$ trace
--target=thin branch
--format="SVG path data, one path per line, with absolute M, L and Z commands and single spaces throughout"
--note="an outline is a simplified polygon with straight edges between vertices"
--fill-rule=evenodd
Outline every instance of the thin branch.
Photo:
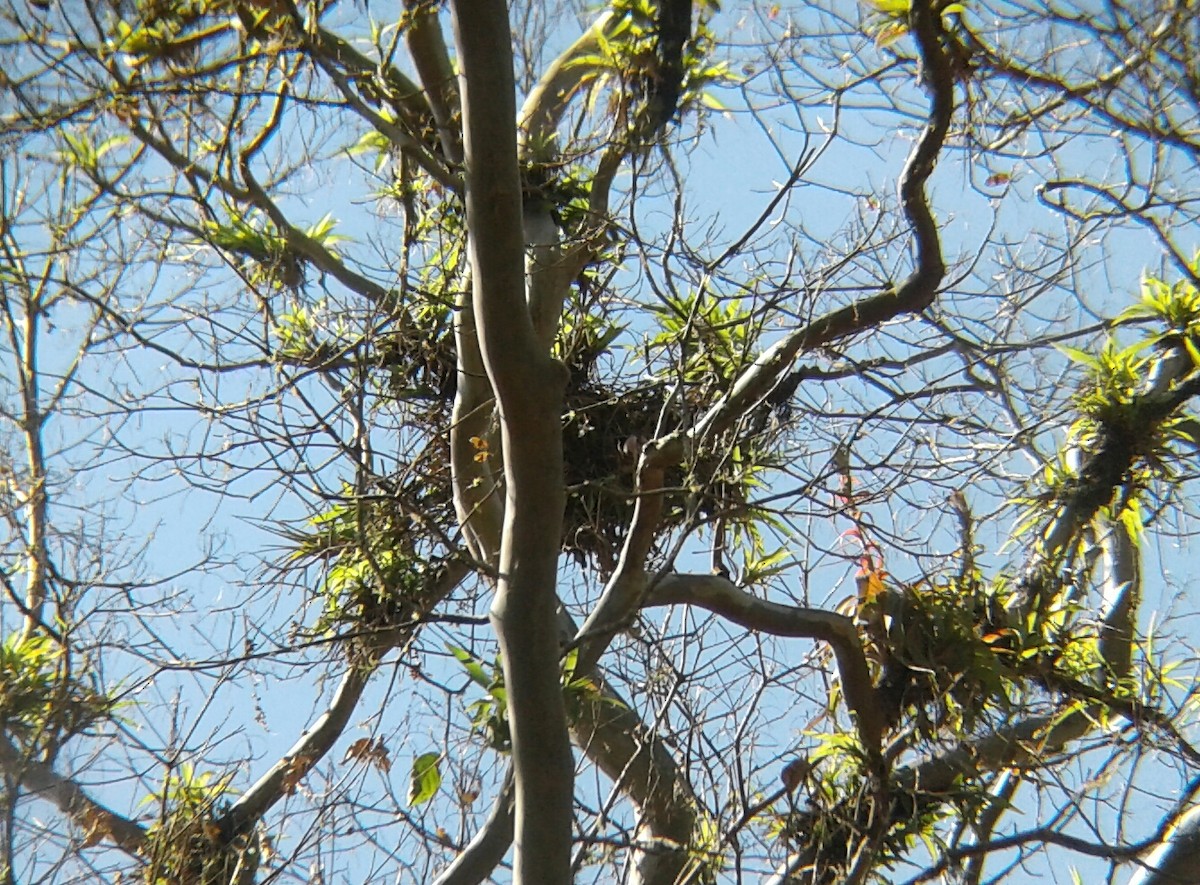
M 478 885 L 489 877 L 508 851 L 513 839 L 515 787 L 511 765 L 506 774 L 501 791 L 493 803 L 491 813 L 481 828 L 447 868 L 434 880 L 433 885 Z

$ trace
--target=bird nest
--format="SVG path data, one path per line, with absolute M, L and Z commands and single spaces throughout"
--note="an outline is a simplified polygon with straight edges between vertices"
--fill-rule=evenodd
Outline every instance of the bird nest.
M 563 439 L 564 481 L 567 491 L 561 548 L 580 564 L 610 572 L 633 514 L 634 473 L 641 444 L 682 423 L 680 407 L 668 406 L 664 384 L 608 384 L 597 381 L 590 366 L 571 359 L 571 378 L 564 396 Z M 379 365 L 390 372 L 391 393 L 404 402 L 405 424 L 417 432 L 423 447 L 391 484 L 393 493 L 440 525 L 452 524 L 453 507 L 448 436 L 455 390 L 456 366 L 451 337 L 443 334 L 435 343 L 415 336 L 390 343 Z M 738 483 L 720 479 L 729 454 L 727 450 L 698 454 L 693 463 L 666 471 L 667 505 L 664 509 L 664 529 L 679 525 L 687 518 L 712 516 L 745 499 L 744 489 Z M 688 402 L 688 409 L 703 409 L 708 403 Z M 687 494 L 691 494 L 691 517 L 684 505 Z

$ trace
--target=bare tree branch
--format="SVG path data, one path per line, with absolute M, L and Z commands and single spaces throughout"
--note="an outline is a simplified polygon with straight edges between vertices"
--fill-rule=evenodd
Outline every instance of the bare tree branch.
M 813 639 L 828 643 L 834 652 L 847 704 L 855 715 L 863 745 L 868 752 L 878 755 L 881 751 L 884 720 L 857 628 L 850 617 L 824 610 L 782 605 L 754 597 L 722 576 L 670 574 L 655 583 L 643 605 L 650 606 L 681 604 L 701 607 L 749 629 L 773 635 Z
M 457 166 L 463 161 L 461 128 L 457 119 L 460 109 L 456 79 L 437 13 L 438 5 L 424 0 L 405 0 L 405 7 L 411 18 L 405 33 L 405 38 L 425 92 L 444 155 L 450 164 Z
M 502 787 L 492 806 L 490 815 L 468 844 L 461 850 L 449 866 L 434 880 L 433 885 L 477 885 L 488 878 L 503 859 L 512 843 L 514 826 L 515 785 L 511 766 L 506 774 Z
M 11 743 L 6 735 L 0 733 L 0 767 L 19 784 L 32 793 L 52 803 L 71 818 L 85 833 L 88 840 L 108 839 L 132 857 L 136 857 L 146 843 L 147 833 L 141 825 L 112 811 L 94 800 L 74 781 L 58 774 L 50 766 L 30 759 Z

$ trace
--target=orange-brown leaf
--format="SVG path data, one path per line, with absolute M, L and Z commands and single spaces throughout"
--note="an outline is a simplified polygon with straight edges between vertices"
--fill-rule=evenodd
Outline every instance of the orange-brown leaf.
M 88 848 L 96 845 L 112 834 L 110 815 L 95 807 L 89 807 L 77 818 L 77 822 L 84 832 L 82 847 Z
M 288 760 L 281 783 L 281 788 L 285 794 L 292 794 L 299 783 L 307 773 L 313 760 L 309 756 L 301 754 Z
M 368 737 L 364 737 L 353 742 L 347 750 L 343 760 L 363 761 L 373 765 L 384 773 L 390 772 L 391 762 L 387 748 L 381 739 L 372 739 Z
M 781 780 L 785 789 L 790 793 L 795 791 L 806 781 L 811 770 L 811 766 L 806 758 L 797 758 L 788 763 L 781 772 Z

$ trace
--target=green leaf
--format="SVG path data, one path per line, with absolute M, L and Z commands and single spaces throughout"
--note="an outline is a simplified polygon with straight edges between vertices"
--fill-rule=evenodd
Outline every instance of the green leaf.
M 1184 441 L 1200 451 L 1200 420 L 1192 416 L 1185 416 L 1173 423 L 1170 429 L 1172 438 Z
M 64 132 L 64 137 L 69 150 L 59 155 L 69 164 L 88 169 L 96 167 L 98 157 L 97 148 L 84 136 L 76 136 L 69 132 Z
M 864 0 L 865 3 L 876 11 L 885 15 L 892 16 L 906 16 L 909 12 L 911 8 L 911 4 L 910 0 Z
M 1101 360 L 1096 356 L 1078 348 L 1060 344 L 1056 344 L 1055 348 L 1065 355 L 1072 361 L 1095 371 L 1100 371 L 1102 367 Z
M 415 758 L 412 765 L 410 777 L 410 784 L 407 796 L 407 801 L 410 807 L 416 807 L 428 803 L 434 796 L 440 787 L 442 780 L 440 769 L 441 753 L 428 752 Z
M 573 678 L 578 659 L 579 650 L 578 645 L 568 651 L 564 657 L 562 666 L 563 680 L 564 684 L 569 684 Z
M 1184 338 L 1184 346 L 1193 361 L 1193 366 L 1200 366 L 1200 351 L 1195 340 L 1190 335 Z
M 1144 539 L 1144 527 L 1139 505 L 1135 499 L 1127 504 L 1121 513 L 1119 518 L 1127 533 L 1134 547 L 1141 547 Z
M 348 154 L 354 156 L 371 151 L 378 152 L 384 152 L 390 150 L 390 140 L 383 134 L 375 130 L 370 130 L 362 135 L 355 143 L 347 149 Z
M 111 150 L 124 144 L 129 141 L 129 137 L 122 135 L 113 135 L 102 142 L 96 149 L 96 160 L 100 159 Z
M 743 581 L 748 584 L 753 583 L 782 572 L 790 567 L 792 556 L 790 548 L 785 546 L 760 559 L 746 562 Z
M 447 643 L 445 648 L 460 662 L 472 681 L 486 690 L 490 690 L 492 686 L 492 680 L 477 658 L 464 649 Z
M 331 213 L 327 213 L 322 219 L 305 231 L 306 236 L 326 246 L 348 240 L 347 236 L 331 233 L 338 222 L 332 217 Z

